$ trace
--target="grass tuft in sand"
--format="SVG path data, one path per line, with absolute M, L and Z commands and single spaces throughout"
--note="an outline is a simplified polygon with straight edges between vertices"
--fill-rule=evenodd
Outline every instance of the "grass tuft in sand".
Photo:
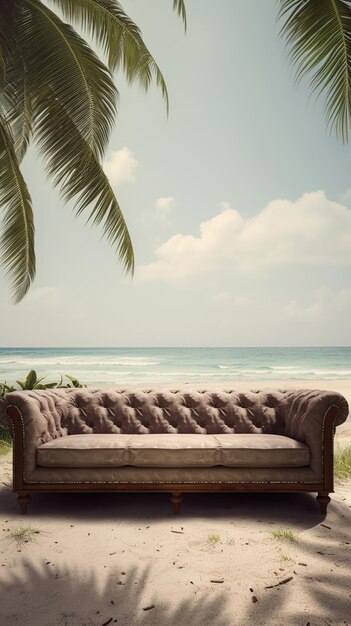
M 296 535 L 291 530 L 287 529 L 288 530 L 281 530 L 273 531 L 272 534 L 273 538 L 280 539 L 286 539 L 292 542 L 297 542 Z
M 338 445 L 340 446 L 336 446 L 334 454 L 334 472 L 335 478 L 340 479 L 351 478 L 351 445 L 346 446 L 342 446 Z
M 6 455 L 12 448 L 11 444 L 5 441 L 0 440 L 0 456 Z
M 21 527 L 16 530 L 12 532 L 10 536 L 17 542 L 18 546 L 22 546 L 25 543 L 29 543 L 35 541 L 34 535 L 39 533 L 40 531 L 30 526 L 24 526 L 26 527 Z
M 220 542 L 220 538 L 218 534 L 212 533 L 208 535 L 208 541 L 211 545 L 215 545 Z

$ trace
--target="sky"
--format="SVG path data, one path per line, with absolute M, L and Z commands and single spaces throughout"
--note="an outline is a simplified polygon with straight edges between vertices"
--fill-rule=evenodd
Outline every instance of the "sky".
M 118 118 L 103 164 L 124 213 L 134 245 L 136 268 L 133 279 L 126 276 L 113 250 L 103 241 L 99 229 L 86 226 L 84 218 L 75 219 L 70 205 L 65 205 L 44 176 L 43 165 L 33 149 L 29 151 L 22 168 L 33 197 L 36 229 L 37 274 L 31 290 L 18 306 L 11 303 L 10 285 L 2 269 L 0 273 L 0 346 L 288 346 L 351 345 L 351 145 L 344 145 L 326 130 L 322 100 L 310 99 L 307 81 L 296 83 L 277 21 L 276 0 L 219 0 L 187 0 L 188 26 L 187 34 L 168 0 L 122 0 L 122 6 L 141 28 L 144 40 L 161 68 L 169 89 L 170 111 L 168 119 L 160 91 L 155 86 L 146 94 L 136 85 L 128 86 L 120 72 L 114 76 L 120 95 Z

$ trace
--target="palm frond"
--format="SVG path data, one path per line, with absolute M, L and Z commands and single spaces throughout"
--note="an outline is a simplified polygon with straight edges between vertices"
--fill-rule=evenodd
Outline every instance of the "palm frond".
M 162 74 L 157 64 L 143 41 L 140 30 L 137 25 L 133 22 L 123 10 L 119 2 L 115 0 L 50 0 L 61 10 L 64 17 L 77 24 L 95 40 L 102 49 L 108 60 L 108 65 L 111 71 L 122 68 L 129 83 L 138 80 L 144 89 L 148 89 L 153 78 L 161 91 L 166 103 L 167 111 L 169 106 L 167 88 Z
M 186 9 L 184 0 L 173 0 L 173 9 L 176 10 L 178 14 L 181 18 L 183 22 L 185 31 L 187 30 L 187 22 Z
M 7 24 L 7 32 L 11 32 L 11 36 L 14 43 L 7 52 L 4 59 L 5 67 L 3 74 L 0 73 L 0 104 L 6 113 L 5 117 L 9 123 L 14 137 L 16 155 L 19 162 L 23 159 L 31 137 L 32 127 L 32 110 L 30 94 L 28 89 L 25 65 L 25 61 L 19 46 L 19 35 L 22 15 L 21 11 L 16 13 L 16 18 L 12 24 Z M 0 40 L 1 38 L 1 25 L 0 27 Z
M 349 0 L 280 0 L 280 9 L 277 17 L 284 20 L 281 32 L 286 38 L 292 64 L 296 66 L 296 74 L 297 80 L 307 74 L 312 74 L 311 85 L 312 92 L 318 96 L 325 94 L 325 109 L 327 125 L 331 129 L 335 128 L 338 137 L 347 143 L 351 127 L 351 8 Z
M 23 56 L 28 63 L 27 73 L 33 106 L 37 112 L 45 108 L 45 86 L 49 85 L 51 90 L 64 107 L 77 128 L 95 154 L 99 157 L 103 156 L 110 134 L 115 117 L 117 97 L 117 91 L 114 85 L 109 71 L 89 46 L 76 32 L 72 27 L 61 20 L 48 7 L 38 0 L 21 0 L 24 11 L 21 22 L 20 45 Z
M 0 77 L 3 78 L 5 77 L 6 69 L 6 61 L 4 53 L 2 49 L 0 47 Z M 0 33 L 0 37 L 1 39 L 1 35 Z
M 18 0 L 2 0 L 0 14 L 0 72 L 4 78 L 6 74 L 6 68 L 7 62 L 11 55 L 16 44 L 16 40 L 14 34 L 14 26 L 18 17 L 20 8 Z
M 42 111 L 38 118 L 34 117 L 34 134 L 41 152 L 44 156 L 46 171 L 53 179 L 55 186 L 59 186 L 65 200 L 75 199 L 76 214 L 80 215 L 84 210 L 90 210 L 87 221 L 93 224 L 102 224 L 103 233 L 111 245 L 117 249 L 117 253 L 127 272 L 134 273 L 134 256 L 130 236 L 120 208 L 112 189 L 100 163 L 88 144 L 81 135 L 61 103 L 48 91 L 46 95 L 46 109 Z
M 35 275 L 34 228 L 34 223 L 31 198 L 26 184 L 20 171 L 18 161 L 16 157 L 13 138 L 10 126 L 0 111 L 0 205 L 4 211 L 3 230 L 1 239 L 2 261 L 13 284 L 13 298 L 15 302 L 19 302 L 27 292 Z
M 33 113 L 32 108 L 32 103 L 30 95 L 28 91 L 26 76 L 24 75 L 22 84 L 17 93 L 17 97 L 13 107 L 9 110 L 8 120 L 12 127 L 15 141 L 14 145 L 17 158 L 20 163 L 24 157 L 28 147 L 32 134 Z
M 15 49 L 9 61 L 8 59 L 6 70 L 6 78 L 0 82 L 0 90 L 2 94 L 2 99 L 3 105 L 6 111 L 6 118 L 10 125 L 14 139 L 14 147 L 18 161 L 21 162 L 25 154 L 32 135 L 32 104 L 31 95 L 28 86 L 28 82 L 25 69 L 24 61 L 18 49 Z

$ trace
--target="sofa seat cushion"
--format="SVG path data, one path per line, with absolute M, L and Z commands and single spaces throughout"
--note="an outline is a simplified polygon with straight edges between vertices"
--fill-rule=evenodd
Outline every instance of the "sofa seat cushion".
M 310 464 L 309 448 L 303 443 L 285 436 L 266 434 L 230 434 L 218 435 L 178 434 L 152 434 L 138 435 L 116 434 L 84 434 L 63 436 L 52 440 L 39 446 L 37 450 L 37 464 L 46 467 L 120 467 L 128 465 L 138 467 L 211 467 L 215 466 L 236 467 L 303 467 Z

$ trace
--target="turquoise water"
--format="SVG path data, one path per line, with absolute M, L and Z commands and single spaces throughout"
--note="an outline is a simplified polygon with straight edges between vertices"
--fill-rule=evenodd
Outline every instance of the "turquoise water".
M 351 379 L 351 347 L 315 347 L 311 348 L 0 348 L 0 381 L 12 382 L 17 379 L 22 379 L 30 369 L 35 369 L 39 375 L 47 375 L 47 380 L 57 380 L 61 374 L 69 373 L 88 385 L 98 385 L 115 386 L 131 384 L 146 386 L 153 386 L 159 384 L 174 384 L 191 383 L 202 384 L 219 382 L 223 383 L 244 380 L 272 381 L 277 380 L 340 380 Z

